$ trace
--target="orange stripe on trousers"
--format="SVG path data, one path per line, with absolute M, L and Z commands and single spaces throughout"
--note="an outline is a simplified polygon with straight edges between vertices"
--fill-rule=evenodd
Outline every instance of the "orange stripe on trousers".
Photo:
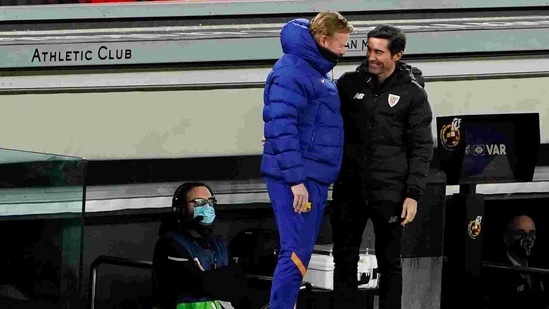
M 299 270 L 302 275 L 303 276 L 304 276 L 307 270 L 305 266 L 303 264 L 299 257 L 294 253 L 296 252 L 292 252 L 291 259 Z

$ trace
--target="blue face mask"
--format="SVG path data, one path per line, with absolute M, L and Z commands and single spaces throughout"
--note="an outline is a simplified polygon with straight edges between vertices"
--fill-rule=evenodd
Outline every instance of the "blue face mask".
M 198 216 L 202 216 L 202 220 L 198 222 L 205 224 L 212 224 L 215 218 L 215 210 L 212 206 L 208 205 L 203 205 L 205 206 L 198 206 L 194 208 L 194 213 L 193 218 L 197 218 Z

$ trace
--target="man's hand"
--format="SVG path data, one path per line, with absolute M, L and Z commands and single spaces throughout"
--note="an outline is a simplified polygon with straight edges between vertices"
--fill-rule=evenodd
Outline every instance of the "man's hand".
M 308 192 L 304 184 L 299 184 L 291 187 L 291 190 L 294 196 L 294 200 L 293 205 L 294 211 L 298 213 L 301 213 L 306 210 L 306 205 L 308 201 Z
M 403 210 L 402 208 L 401 218 L 404 219 L 401 223 L 402 227 L 409 223 L 413 221 L 417 212 L 417 201 L 411 198 L 406 198 L 403 204 Z
M 263 136 L 261 139 L 262 146 L 266 145 L 265 144 L 266 138 Z

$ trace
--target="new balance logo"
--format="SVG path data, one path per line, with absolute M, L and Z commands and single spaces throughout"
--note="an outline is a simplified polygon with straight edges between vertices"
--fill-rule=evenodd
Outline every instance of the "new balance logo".
M 363 93 L 356 93 L 353 98 L 354 99 L 363 99 L 364 95 Z
M 392 216 L 389 218 L 389 222 L 387 223 L 395 223 L 399 222 L 399 217 L 397 216 Z

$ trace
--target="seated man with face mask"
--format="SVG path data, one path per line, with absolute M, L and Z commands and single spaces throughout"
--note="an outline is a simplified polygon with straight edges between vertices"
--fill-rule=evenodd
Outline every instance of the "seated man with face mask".
M 484 285 L 489 291 L 487 296 L 488 308 L 516 308 L 541 309 L 549 308 L 549 278 L 538 275 L 534 275 L 523 273 L 504 271 L 491 270 L 481 273 L 482 279 L 486 284 Z M 497 263 L 525 267 L 531 267 L 542 268 L 547 267 L 535 253 L 536 237 L 536 227 L 532 218 L 527 215 L 521 214 L 513 217 L 508 224 L 504 237 L 504 241 L 506 249 L 504 254 Z
M 187 182 L 178 187 L 174 194 L 172 201 L 172 213 L 165 218 L 161 224 L 159 233 L 160 237 L 155 247 L 153 261 L 153 295 L 157 309 L 206 309 L 225 308 L 220 301 L 230 302 L 235 309 L 246 309 L 251 307 L 247 294 L 248 290 L 245 277 L 236 264 L 230 257 L 225 242 L 218 237 L 213 236 L 213 224 L 215 217 L 215 207 L 217 203 L 212 191 L 206 184 L 197 182 Z

